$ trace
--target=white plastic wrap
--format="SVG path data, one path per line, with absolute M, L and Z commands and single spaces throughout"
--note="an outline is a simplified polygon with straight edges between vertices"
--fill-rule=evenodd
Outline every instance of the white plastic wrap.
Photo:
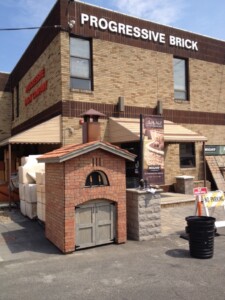
M 19 185 L 19 194 L 20 200 L 26 201 L 25 200 L 25 184 L 21 183 Z
M 36 184 L 26 184 L 25 187 L 25 201 L 29 203 L 36 203 L 37 201 L 37 197 Z
M 20 210 L 23 215 L 26 216 L 26 202 L 24 200 L 20 200 Z
M 37 203 L 30 203 L 26 202 L 26 215 L 31 219 L 35 219 L 33 218 L 37 217 Z

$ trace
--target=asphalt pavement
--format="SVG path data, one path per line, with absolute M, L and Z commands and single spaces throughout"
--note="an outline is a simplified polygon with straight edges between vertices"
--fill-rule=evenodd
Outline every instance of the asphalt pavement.
M 225 299 L 225 290 L 224 283 L 225 267 L 224 263 L 225 255 L 225 227 L 218 230 L 220 236 L 214 238 L 214 250 L 213 257 L 209 259 L 198 259 L 190 257 L 188 241 L 180 237 L 186 226 L 185 217 L 193 214 L 193 204 L 180 206 L 163 208 L 161 212 L 162 224 L 162 235 L 158 238 L 144 242 L 130 241 L 121 245 L 110 244 L 110 245 L 77 251 L 68 255 L 61 254 L 55 246 L 44 238 L 44 226 L 36 221 L 31 221 L 24 217 L 16 210 L 1 212 L 0 216 L 0 299 L 4 300 L 23 299 L 47 299 L 127 299 L 180 299 L 209 299 L 218 300 Z M 224 212 L 220 212 L 222 217 Z

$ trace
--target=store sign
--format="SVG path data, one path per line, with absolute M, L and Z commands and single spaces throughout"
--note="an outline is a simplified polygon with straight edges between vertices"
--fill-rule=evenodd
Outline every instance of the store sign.
M 25 92 L 28 94 L 29 92 L 29 95 L 25 98 L 25 102 L 24 100 L 26 106 L 32 102 L 32 101 L 38 97 L 44 92 L 47 90 L 48 85 L 48 81 L 46 80 L 40 84 L 39 84 L 42 79 L 45 78 L 45 68 L 43 68 L 43 69 L 39 71 L 37 75 L 29 82 L 25 88 Z
M 143 151 L 144 173 L 144 179 L 147 180 L 148 184 L 153 185 L 159 185 L 164 184 L 164 119 L 160 116 L 147 116 L 143 118 L 143 128 L 144 132 L 143 147 Z
M 95 16 L 86 14 L 81 12 L 81 17 L 80 21 L 82 26 L 86 24 L 90 27 L 104 31 L 108 31 L 114 33 L 136 38 L 137 39 L 147 40 L 153 42 L 161 44 L 165 44 L 167 43 L 171 46 L 190 50 L 194 51 L 198 51 L 198 42 L 188 39 L 181 38 L 173 35 L 169 35 L 168 38 L 165 33 L 150 30 L 145 28 L 141 28 L 137 26 L 133 26 L 128 24 L 121 23 L 111 20 L 104 18 L 99 18 Z
M 225 146 L 219 145 L 205 145 L 204 152 L 205 150 L 205 155 L 208 156 L 213 155 L 211 156 L 221 155 L 225 155 Z

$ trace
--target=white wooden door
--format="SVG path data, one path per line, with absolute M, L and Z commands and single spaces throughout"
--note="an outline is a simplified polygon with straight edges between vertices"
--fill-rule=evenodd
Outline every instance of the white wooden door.
M 76 248 L 79 249 L 91 247 L 99 245 L 106 244 L 114 242 L 115 236 L 115 207 L 113 203 L 106 201 L 98 201 L 76 207 L 75 213 L 76 223 Z

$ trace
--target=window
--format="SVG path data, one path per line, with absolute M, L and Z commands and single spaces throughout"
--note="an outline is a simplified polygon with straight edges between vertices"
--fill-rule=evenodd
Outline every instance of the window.
M 86 180 L 85 185 L 87 187 L 91 187 L 96 186 L 94 187 L 101 186 L 108 186 L 109 184 L 108 179 L 106 175 L 106 174 L 101 171 L 95 171 L 88 175 L 88 176 Z
M 174 98 L 177 100 L 188 100 L 188 83 L 187 85 L 188 71 L 187 60 L 178 58 L 174 58 L 173 61 L 174 82 Z
M 13 88 L 12 97 L 12 112 L 11 117 L 12 115 L 12 121 L 14 121 L 14 97 L 15 93 Z
M 19 83 L 16 87 L 16 117 L 19 117 L 19 112 L 20 114 L 19 107 L 20 98 L 19 89 Z
M 195 159 L 195 144 L 193 143 L 181 143 L 180 146 L 180 167 L 183 168 L 188 168 L 195 167 L 196 164 Z
M 88 40 L 77 38 L 70 38 L 70 68 L 71 84 L 71 88 L 83 90 L 90 90 L 92 89 L 91 58 L 91 50 L 90 41 Z

